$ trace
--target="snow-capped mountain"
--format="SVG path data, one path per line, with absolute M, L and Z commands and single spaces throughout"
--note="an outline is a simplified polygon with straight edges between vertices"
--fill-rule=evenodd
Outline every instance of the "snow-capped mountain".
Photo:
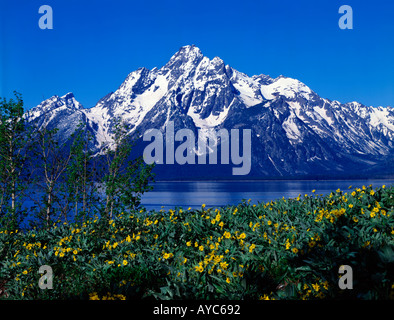
M 252 169 L 250 176 L 263 177 L 328 174 L 350 174 L 368 170 L 394 158 L 394 108 L 370 107 L 354 102 L 344 104 L 322 98 L 303 83 L 295 79 L 282 76 L 275 78 L 264 75 L 249 76 L 232 68 L 217 57 L 209 60 L 195 45 L 181 47 L 162 68 L 149 70 L 144 68 L 131 72 L 116 91 L 106 95 L 93 108 L 82 108 L 71 92 L 62 97 L 54 96 L 29 111 L 26 118 L 30 121 L 59 128 L 59 138 L 64 139 L 70 136 L 80 122 L 86 123 L 95 138 L 92 146 L 97 151 L 105 145 L 110 145 L 115 118 L 120 117 L 131 125 L 130 136 L 138 138 L 149 128 L 164 129 L 169 120 L 175 122 L 175 129 L 188 128 L 195 132 L 199 129 L 252 129 Z M 164 165 L 167 175 L 185 175 L 189 172 L 194 172 L 194 177 L 198 177 L 202 167 L 175 169 L 171 171 Z M 206 175 L 214 174 L 208 170 Z M 215 175 L 219 172 L 215 166 Z
M 93 133 L 92 137 L 91 148 L 97 150 L 100 148 L 100 144 L 97 140 L 97 125 L 86 116 L 86 110 L 74 97 L 73 93 L 70 92 L 65 95 L 60 97 L 56 95 L 44 101 L 37 106 L 31 109 L 25 113 L 25 119 L 39 129 L 45 127 L 49 130 L 57 128 L 58 130 L 56 136 L 60 144 L 61 143 L 66 143 L 68 140 L 75 131 L 79 124 L 85 124 L 87 129 Z

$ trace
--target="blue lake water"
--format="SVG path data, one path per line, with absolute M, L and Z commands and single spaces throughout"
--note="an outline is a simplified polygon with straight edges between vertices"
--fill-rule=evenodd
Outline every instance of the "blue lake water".
M 148 210 L 160 210 L 164 205 L 164 210 L 174 209 L 177 206 L 185 208 L 200 208 L 203 203 L 208 207 L 222 206 L 227 205 L 235 205 L 239 203 L 244 199 L 251 199 L 251 203 L 265 202 L 282 198 L 282 197 L 289 198 L 296 197 L 300 194 L 312 194 L 312 190 L 316 190 L 316 194 L 327 194 L 340 188 L 342 190 L 347 191 L 349 186 L 356 187 L 368 186 L 372 184 L 374 188 L 384 185 L 389 186 L 394 184 L 394 180 L 367 180 L 303 181 L 270 181 L 206 181 L 170 182 L 157 182 L 153 184 L 154 189 L 143 196 L 142 201 L 143 206 Z
M 201 208 L 202 203 L 209 207 L 217 207 L 229 205 L 236 205 L 245 200 L 251 199 L 251 203 L 254 204 L 284 198 L 294 198 L 299 195 L 312 194 L 312 190 L 315 190 L 315 194 L 321 194 L 325 195 L 338 189 L 340 189 L 347 192 L 350 185 L 354 188 L 365 186 L 372 184 L 374 188 L 384 185 L 389 186 L 394 184 L 394 180 L 313 180 L 309 181 L 303 180 L 282 181 L 276 180 L 266 180 L 262 181 L 208 181 L 156 182 L 152 184 L 154 188 L 142 196 L 142 204 L 148 211 L 164 209 L 166 211 L 180 207 L 186 209 L 190 207 L 194 209 Z M 27 209 L 31 208 L 35 204 L 31 201 L 26 201 L 23 206 Z M 26 226 L 32 217 L 30 215 L 21 226 Z

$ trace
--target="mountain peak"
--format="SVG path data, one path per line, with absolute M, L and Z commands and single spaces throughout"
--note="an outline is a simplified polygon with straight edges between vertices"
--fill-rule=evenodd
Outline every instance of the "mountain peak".
M 71 92 L 69 92 L 67 93 L 61 97 L 61 99 L 65 99 L 66 100 L 70 99 L 75 98 L 74 94 Z
M 165 67 L 168 68 L 177 68 L 182 65 L 187 64 L 197 65 L 203 58 L 204 57 L 200 49 L 194 45 L 188 45 L 182 47 L 174 54 L 166 65 Z
M 64 142 L 82 121 L 93 135 L 93 153 L 100 154 L 102 146 L 111 146 L 115 127 L 114 117 L 120 117 L 130 125 L 130 137 L 139 141 L 140 133 L 153 128 L 163 131 L 170 120 L 174 122 L 174 131 L 185 127 L 196 133 L 201 132 L 204 139 L 212 139 L 211 130 L 247 128 L 251 130 L 254 151 L 251 157 L 253 174 L 257 177 L 291 176 L 348 173 L 358 175 L 362 170 L 373 167 L 383 168 L 385 159 L 391 159 L 394 154 L 394 109 L 368 107 L 354 102 L 346 104 L 321 98 L 301 81 L 281 75 L 275 79 L 263 74 L 251 77 L 227 65 L 218 56 L 211 59 L 203 55 L 200 49 L 194 45 L 188 45 L 180 48 L 162 68 L 149 70 L 143 67 L 132 72 L 115 92 L 105 96 L 92 108 L 84 110 L 71 91 L 61 97 L 54 96 L 44 101 L 26 115 L 26 120 L 59 128 L 59 136 Z M 187 176 L 175 167 L 174 171 L 164 169 L 167 175 L 176 174 L 179 178 Z M 212 171 L 201 173 L 201 177 L 211 175 Z
M 187 55 L 191 53 L 198 54 L 202 54 L 201 50 L 196 46 L 193 44 L 191 45 L 182 46 L 178 51 L 180 53 L 185 54 Z

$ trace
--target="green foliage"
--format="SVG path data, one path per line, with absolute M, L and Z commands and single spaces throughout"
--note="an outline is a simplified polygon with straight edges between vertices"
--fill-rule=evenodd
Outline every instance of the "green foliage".
M 49 130 L 46 126 L 42 128 L 36 128 L 33 139 L 34 143 L 31 149 L 30 167 L 36 174 L 32 183 L 37 188 L 41 194 L 41 199 L 38 200 L 33 197 L 32 198 L 36 205 L 33 209 L 34 219 L 31 223 L 37 227 L 44 227 L 48 229 L 53 222 L 56 221 L 61 214 L 61 206 L 57 205 L 62 187 L 62 183 L 64 178 L 64 174 L 67 169 L 73 154 L 70 152 L 65 152 L 65 147 L 59 144 L 56 138 L 57 128 Z M 64 205 L 68 206 L 68 201 Z
M 61 185 L 60 203 L 66 204 L 62 206 L 64 219 L 66 222 L 69 211 L 73 220 L 82 222 L 94 213 L 94 204 L 99 202 L 98 189 L 95 183 L 97 179 L 96 171 L 91 151 L 89 149 L 89 143 L 92 139 L 91 133 L 85 128 L 81 123 L 71 137 L 71 144 L 70 151 L 71 157 L 65 171 L 64 178 Z
M 16 229 L 19 224 L 25 215 L 21 207 L 21 203 L 20 198 L 22 197 L 26 187 L 22 181 L 23 177 L 23 172 L 26 161 L 26 155 L 25 151 L 29 141 L 29 137 L 25 129 L 25 125 L 23 117 L 24 110 L 22 97 L 19 93 L 14 92 L 15 98 L 7 101 L 4 97 L 0 102 L 0 228 L 12 229 Z
M 144 298 L 169 299 L 394 299 L 394 209 L 391 200 L 394 193 L 394 186 L 374 189 L 370 186 L 344 192 L 339 190 L 326 196 L 313 194 L 252 205 L 247 200 L 237 205 L 220 208 L 207 208 L 203 205 L 200 210 L 180 209 L 156 212 L 136 211 L 121 212 L 110 219 L 90 218 L 83 222 L 53 225 L 49 230 L 35 230 L 13 233 L 5 231 L 0 233 L 0 284 L 4 282 L 4 287 L 10 299 L 137 299 Z M 53 267 L 54 281 L 52 290 L 42 290 L 38 288 L 38 269 L 43 263 Z M 353 290 L 341 290 L 338 285 L 340 264 L 353 267 Z
M 118 118 L 115 123 L 115 128 L 113 145 L 106 150 L 106 162 L 103 168 L 105 172 L 103 179 L 105 189 L 106 197 L 105 207 L 103 209 L 105 216 L 111 218 L 120 212 L 133 210 L 139 207 L 142 194 L 152 189 L 149 183 L 153 178 L 152 170 L 154 166 L 145 164 L 141 155 L 135 159 L 130 159 L 133 143 L 129 141 L 128 135 L 128 127 Z
M 59 129 L 33 123 L 25 124 L 22 96 L 15 92 L 15 99 L 0 100 L 0 230 L 17 230 L 27 215 L 27 208 L 22 209 L 27 198 L 35 204 L 29 209 L 30 227 L 48 228 L 56 221 L 84 221 L 95 214 L 111 217 L 121 211 L 137 209 L 140 205 L 141 195 L 152 188 L 148 183 L 153 180 L 152 166 L 146 166 L 141 157 L 130 159 L 133 142 L 129 140 L 127 127 L 117 118 L 115 128 L 114 141 L 107 149 L 105 163 L 100 165 L 101 156 L 94 157 L 88 148 L 92 138 L 90 133 L 84 125 L 80 124 L 69 140 L 60 145 L 57 135 Z M 106 198 L 103 205 L 101 193 L 104 190 Z

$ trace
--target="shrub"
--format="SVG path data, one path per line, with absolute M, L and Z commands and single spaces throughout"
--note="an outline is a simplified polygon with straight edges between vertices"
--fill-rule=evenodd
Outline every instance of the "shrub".
M 394 186 L 375 188 L 371 186 L 345 191 L 338 190 L 326 196 L 314 195 L 253 204 L 245 200 L 237 206 L 228 206 L 220 208 L 207 208 L 203 205 L 199 210 L 180 209 L 156 212 L 136 211 L 117 214 L 111 220 L 94 217 L 82 223 L 67 223 L 54 225 L 48 230 L 35 230 L 12 232 L 4 231 L 0 233 L 0 281 L 11 299 L 65 299 L 78 297 L 84 299 L 138 299 L 142 298 L 171 299 L 386 299 L 394 296 L 394 222 L 392 198 L 394 194 Z M 39 267 L 44 264 L 52 266 L 54 275 L 53 290 L 42 290 L 38 288 Z M 353 290 L 341 290 L 338 285 L 340 264 L 353 267 Z

